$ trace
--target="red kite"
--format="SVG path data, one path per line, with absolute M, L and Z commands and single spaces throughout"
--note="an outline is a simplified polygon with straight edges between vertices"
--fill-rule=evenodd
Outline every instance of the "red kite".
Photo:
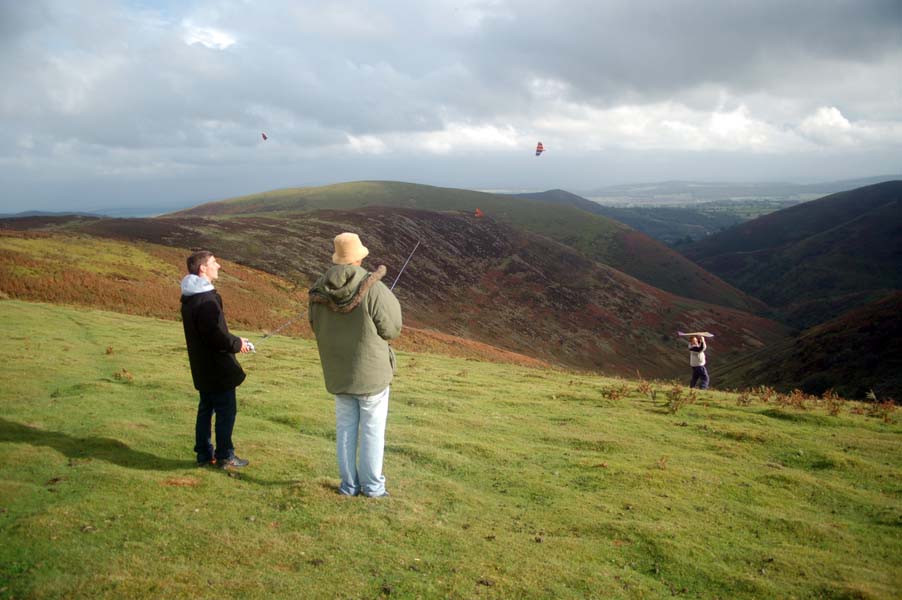
M 474 215 L 475 217 L 480 218 L 484 216 L 483 210 L 482 212 L 480 208 L 476 208 Z
M 268 138 L 268 137 L 265 133 L 261 133 L 262 138 L 265 142 Z
M 544 150 L 544 147 L 541 141 L 539 141 L 536 147 L 535 157 L 536 156 L 540 156 Z

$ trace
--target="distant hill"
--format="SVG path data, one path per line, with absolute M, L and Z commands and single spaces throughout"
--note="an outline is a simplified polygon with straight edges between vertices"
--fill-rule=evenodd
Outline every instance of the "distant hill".
M 683 248 L 687 257 L 741 289 L 778 309 L 788 322 L 803 328 L 834 318 L 846 310 L 875 300 L 902 287 L 902 181 L 892 181 L 840 193 L 763 216 Z
M 637 206 L 645 204 L 686 206 L 714 201 L 733 200 L 765 200 L 803 202 L 836 193 L 884 182 L 902 179 L 902 174 L 867 177 L 810 184 L 801 184 L 781 182 L 722 182 L 700 181 L 670 181 L 615 185 L 579 192 L 583 197 L 606 205 L 617 206 L 628 205 Z
M 800 336 L 769 346 L 718 369 L 718 377 L 723 385 L 737 387 L 764 385 L 787 391 L 797 388 L 809 393 L 818 395 L 831 388 L 845 397 L 863 399 L 869 390 L 873 390 L 881 400 L 890 396 L 899 402 L 902 398 L 902 292 L 895 292 L 886 298 L 855 309 L 840 317 L 804 331 Z
M 516 196 L 543 202 L 577 207 L 591 213 L 606 217 L 630 226 L 654 239 L 669 245 L 688 239 L 695 240 L 701 238 L 747 220 L 732 211 L 719 210 L 712 203 L 700 204 L 695 207 L 667 206 L 613 206 L 600 204 L 563 190 L 550 190 L 545 192 L 518 194 Z
M 765 305 L 700 268 L 677 252 L 644 234 L 600 214 L 587 214 L 595 204 L 563 191 L 556 191 L 568 201 L 558 201 L 551 197 L 541 200 L 520 197 L 406 183 L 369 181 L 339 184 L 329 186 L 280 190 L 206 204 L 170 215 L 174 218 L 205 216 L 218 218 L 255 215 L 275 218 L 295 213 L 320 209 L 351 209 L 369 206 L 401 207 L 472 214 L 479 207 L 492 219 L 539 234 L 572 247 L 587 257 L 633 276 L 653 286 L 676 294 L 742 310 L 763 314 L 767 309 Z
M 101 216 L 97 213 L 91 212 L 69 211 L 23 211 L 18 213 L 0 213 L 0 219 L 11 219 L 37 217 L 51 217 L 55 216 L 59 217 L 80 216 Z
M 73 220 L 72 232 L 181 247 L 208 247 L 222 257 L 278 275 L 304 288 L 330 263 L 331 239 L 340 230 L 359 231 L 371 251 L 367 266 L 388 265 L 388 280 L 393 280 L 418 239 L 422 244 L 396 289 L 409 325 L 479 342 L 553 363 L 611 373 L 680 378 L 685 372 L 685 349 L 673 336 L 682 327 L 700 327 L 717 330 L 725 360 L 783 339 L 784 327 L 748 313 L 670 294 L 583 256 L 570 247 L 487 217 L 413 209 L 371 207 L 352 211 L 322 210 L 297 213 L 209 218 L 185 215 L 178 218 Z

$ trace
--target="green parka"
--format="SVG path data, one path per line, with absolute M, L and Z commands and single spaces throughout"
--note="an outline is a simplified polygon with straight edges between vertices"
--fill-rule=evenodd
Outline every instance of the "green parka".
M 390 384 L 394 373 L 395 357 L 387 341 L 399 336 L 402 326 L 402 316 L 399 301 L 381 280 L 387 274 L 384 265 L 371 274 L 361 267 L 352 265 L 335 265 L 326 271 L 309 291 L 309 320 L 317 341 L 326 387 L 331 394 L 369 395 L 382 391 Z

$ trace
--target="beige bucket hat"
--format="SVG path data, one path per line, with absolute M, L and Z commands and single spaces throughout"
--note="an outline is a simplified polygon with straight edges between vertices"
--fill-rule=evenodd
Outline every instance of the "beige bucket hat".
M 335 252 L 333 253 L 332 260 L 334 264 L 351 264 L 366 257 L 370 251 L 363 246 L 358 235 L 354 233 L 346 232 L 338 235 L 334 238 L 334 244 Z

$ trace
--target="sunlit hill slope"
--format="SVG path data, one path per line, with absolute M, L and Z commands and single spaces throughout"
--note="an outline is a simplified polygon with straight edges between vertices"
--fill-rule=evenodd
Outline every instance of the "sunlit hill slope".
M 317 187 L 277 190 L 203 205 L 174 214 L 225 217 L 256 214 L 291 213 L 322 209 L 353 209 L 370 206 L 418 208 L 434 211 L 458 211 L 472 214 L 477 207 L 497 221 L 530 231 L 568 245 L 590 259 L 603 263 L 663 290 L 679 295 L 729 307 L 759 313 L 766 310 L 764 304 L 727 284 L 659 242 L 623 224 L 571 203 L 563 204 L 513 196 L 398 182 L 368 181 Z
M 405 307 L 405 317 L 412 326 L 478 342 L 552 363 L 613 373 L 679 378 L 685 374 L 685 348 L 673 335 L 680 328 L 712 328 L 718 330 L 722 361 L 784 338 L 784 328 L 764 318 L 667 293 L 585 257 L 568 246 L 485 217 L 476 218 L 469 214 L 379 207 L 351 211 L 322 210 L 302 213 L 209 218 L 188 216 L 162 219 L 76 219 L 69 221 L 30 222 L 28 226 L 171 245 L 180 248 L 203 246 L 237 262 L 277 274 L 304 288 L 330 263 L 332 237 L 341 230 L 361 231 L 371 252 L 368 265 L 387 264 L 391 281 L 418 240 L 422 243 L 395 291 Z

